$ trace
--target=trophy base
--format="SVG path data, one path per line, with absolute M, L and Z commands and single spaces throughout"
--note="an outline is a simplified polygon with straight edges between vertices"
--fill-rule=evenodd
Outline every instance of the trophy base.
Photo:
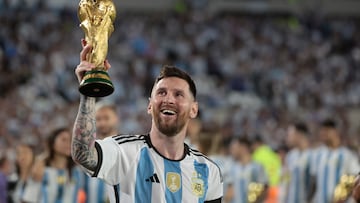
M 114 89 L 113 85 L 107 72 L 106 71 L 98 70 L 92 70 L 87 72 L 86 72 L 83 79 L 80 84 L 79 89 L 80 93 L 81 93 L 86 96 L 93 97 L 104 97 L 109 95 L 113 93 Z

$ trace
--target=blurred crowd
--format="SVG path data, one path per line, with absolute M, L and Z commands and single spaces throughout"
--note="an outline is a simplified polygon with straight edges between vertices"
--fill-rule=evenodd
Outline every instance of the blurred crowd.
M 243 16 L 227 15 L 220 16 L 161 14 L 152 14 L 148 15 L 119 13 L 115 25 L 115 31 L 110 38 L 108 59 L 112 65 L 110 75 L 115 86 L 115 93 L 106 99 L 112 100 L 119 105 L 121 116 L 125 118 L 124 133 L 138 133 L 148 129 L 149 118 L 143 116 L 144 108 L 155 75 L 163 64 L 174 64 L 190 72 L 198 85 L 202 120 L 210 127 L 220 128 L 224 136 L 260 131 L 268 135 L 268 140 L 275 148 L 284 138 L 284 128 L 291 120 L 300 119 L 305 120 L 312 125 L 327 117 L 334 117 L 341 123 L 344 139 L 358 137 L 359 133 L 360 75 L 360 53 L 359 24 L 354 20 L 328 20 L 317 17 L 308 17 L 304 18 Z M 1 73 L 0 92 L 1 96 L 0 103 L 2 107 L 0 130 L 1 134 L 1 145 L 12 146 L 20 139 L 27 139 L 35 144 L 40 144 L 44 136 L 55 127 L 72 123 L 76 113 L 75 107 L 78 101 L 78 85 L 73 72 L 79 61 L 80 39 L 85 36 L 79 27 L 76 10 L 52 10 L 40 5 L 35 8 L 22 8 L 2 9 L 0 15 L 0 61 Z
M 360 23 L 353 19 L 327 19 L 314 15 L 297 17 L 281 16 L 218 15 L 214 16 L 198 13 L 164 13 L 140 14 L 118 13 L 114 33 L 110 36 L 108 58 L 112 66 L 109 72 L 116 91 L 106 99 L 116 103 L 119 115 L 122 119 L 121 133 L 143 133 L 149 130 L 150 118 L 146 114 L 146 102 L 155 77 L 163 64 L 173 64 L 189 72 L 195 80 L 198 90 L 202 128 L 206 131 L 217 132 L 226 139 L 245 134 L 252 136 L 258 133 L 262 135 L 265 143 L 275 150 L 281 150 L 285 143 L 286 131 L 290 123 L 299 120 L 305 121 L 312 135 L 310 139 L 314 143 L 318 142 L 317 131 L 320 122 L 329 117 L 334 118 L 339 125 L 341 140 L 350 147 L 358 146 L 360 134 Z M 2 109 L 0 115 L 0 150 L 15 161 L 14 147 L 21 142 L 37 146 L 35 152 L 43 151 L 46 138 L 53 129 L 64 126 L 71 127 L 76 116 L 79 97 L 77 81 L 74 74 L 74 69 L 79 62 L 80 40 L 84 35 L 79 26 L 76 10 L 67 9 L 55 10 L 47 8 L 44 3 L 31 7 L 0 7 L 0 105 Z

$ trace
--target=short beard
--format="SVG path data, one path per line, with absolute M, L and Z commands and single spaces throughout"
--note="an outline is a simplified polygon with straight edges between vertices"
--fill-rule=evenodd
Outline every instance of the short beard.
M 113 129 L 112 128 L 108 128 L 105 130 L 99 130 L 97 133 L 97 138 L 103 139 L 109 136 L 114 136 L 111 134 L 113 131 Z
M 154 119 L 154 121 L 156 126 L 160 132 L 168 137 L 173 137 L 177 135 L 184 127 L 185 126 L 185 122 L 179 122 L 177 118 L 174 123 L 175 124 L 166 124 L 161 120 L 160 116 Z

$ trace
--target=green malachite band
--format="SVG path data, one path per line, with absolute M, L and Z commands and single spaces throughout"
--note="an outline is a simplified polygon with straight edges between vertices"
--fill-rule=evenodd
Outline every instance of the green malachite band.
M 82 83 L 85 85 L 88 83 L 93 83 L 93 82 L 97 83 L 95 82 L 109 83 L 109 86 L 112 86 L 112 82 L 109 80 L 101 78 L 90 78 L 86 80 Z
M 92 70 L 85 73 L 85 75 L 79 87 L 79 91 L 83 94 L 90 97 L 102 97 L 107 96 L 113 93 L 114 89 L 113 85 L 107 72 L 105 71 L 96 70 Z

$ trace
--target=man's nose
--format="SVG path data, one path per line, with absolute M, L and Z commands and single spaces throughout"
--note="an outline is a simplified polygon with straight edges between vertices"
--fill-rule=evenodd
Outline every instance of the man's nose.
M 166 95 L 164 99 L 164 102 L 169 103 L 174 103 L 175 102 L 175 98 L 173 94 L 169 93 L 167 94 Z

